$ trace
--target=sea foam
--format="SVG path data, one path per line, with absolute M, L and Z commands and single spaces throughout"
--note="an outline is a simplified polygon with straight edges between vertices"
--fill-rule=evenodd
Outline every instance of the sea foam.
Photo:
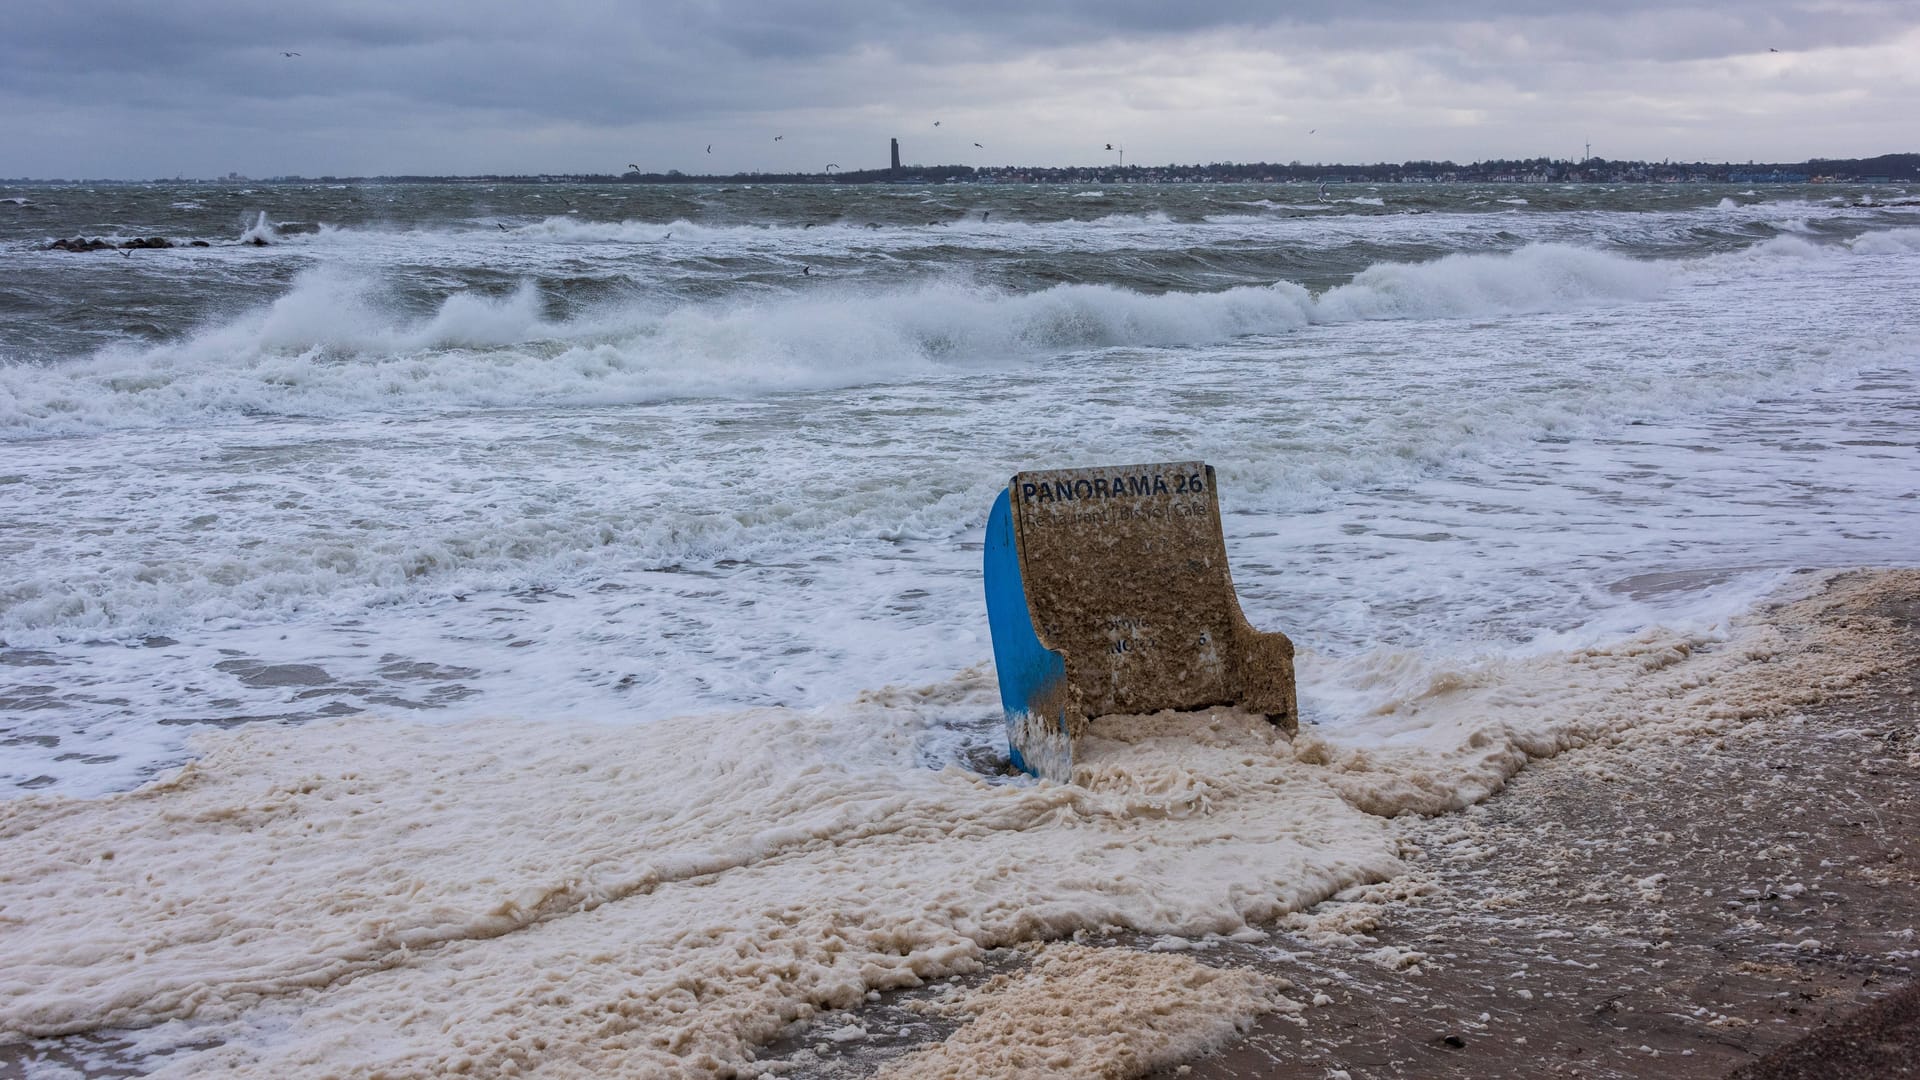
M 200 760 L 146 788 L 86 803 L 33 798 L 0 805 L 0 834 L 18 855 L 0 867 L 1 928 L 0 1040 L 184 1021 L 148 1041 L 177 1051 L 153 1062 L 161 1076 L 282 1076 L 344 1070 L 491 1074 L 536 1062 L 547 1076 L 591 1076 L 640 1067 L 669 1078 L 739 1071 L 792 1022 L 979 966 L 987 949 L 1109 927 L 1187 936 L 1242 933 L 1352 886 L 1403 872 L 1388 816 L 1453 810 L 1487 796 L 1528 759 L 1600 739 L 1696 737 L 1800 706 L 1909 659 L 1855 614 L 1914 584 L 1912 574 L 1848 578 L 1838 589 L 1705 637 L 1664 632 L 1413 685 L 1352 730 L 1304 730 L 1289 742 L 1262 718 L 1221 710 L 1101 720 L 1071 783 L 995 782 L 957 769 L 925 770 L 915 748 L 931 730 L 993 705 L 992 680 L 977 670 L 929 687 L 879 689 L 833 709 L 725 714 L 632 730 L 499 721 L 417 726 L 353 720 L 210 735 Z M 1038 1037 L 1074 1027 L 1034 1014 Z
M 142 349 L 115 346 L 81 362 L 0 368 L 0 435 L 27 436 L 192 423 L 223 415 L 343 415 L 427 407 L 494 407 L 549 403 L 623 403 L 826 388 L 1033 362 L 1057 354 L 1101 348 L 1211 345 L 1249 334 L 1279 334 L 1315 323 L 1367 319 L 1475 317 L 1639 301 L 1660 293 L 1673 271 L 1659 264 L 1575 248 L 1539 244 L 1513 253 L 1453 255 L 1427 264 L 1381 264 L 1317 298 L 1290 282 L 1217 291 L 1151 294 L 1105 285 L 1061 285 L 1030 293 L 1011 293 L 957 279 L 879 288 L 854 285 L 769 296 L 694 303 L 602 305 L 563 321 L 549 319 L 539 289 L 527 282 L 509 294 L 452 293 L 427 317 L 407 316 L 385 303 L 379 277 L 328 265 L 303 272 L 284 295 L 266 306 L 173 343 Z

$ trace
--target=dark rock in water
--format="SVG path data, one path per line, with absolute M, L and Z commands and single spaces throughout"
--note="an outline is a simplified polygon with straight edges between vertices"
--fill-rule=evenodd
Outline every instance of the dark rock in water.
M 68 239 L 62 239 L 51 242 L 44 250 L 61 250 L 79 252 L 113 249 L 115 245 L 108 241 L 95 238 L 76 237 Z
M 203 240 L 196 240 L 191 241 L 190 246 L 197 247 L 209 247 L 211 246 L 210 242 Z
M 157 237 L 132 238 L 118 243 L 98 238 L 75 237 L 52 241 L 42 250 L 62 250 L 76 252 L 107 250 L 162 249 L 176 246 L 167 237 Z

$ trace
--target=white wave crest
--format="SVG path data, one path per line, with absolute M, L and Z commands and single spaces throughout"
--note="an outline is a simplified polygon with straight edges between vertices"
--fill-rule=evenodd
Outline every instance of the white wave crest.
M 1038 293 L 1010 295 L 962 283 L 942 282 L 886 292 L 815 293 L 655 310 L 643 307 L 606 310 L 561 323 L 544 320 L 538 290 L 529 283 L 505 298 L 455 293 L 428 319 L 409 319 L 389 311 L 378 299 L 378 282 L 330 269 L 303 274 L 290 292 L 264 309 L 178 343 L 138 352 L 112 349 L 78 365 L 0 369 L 0 430 L 30 435 L 168 424 L 219 413 L 341 415 L 398 408 L 652 401 L 697 395 L 738 396 L 886 380 L 1089 348 L 1201 344 L 1304 327 L 1311 319 L 1309 294 L 1293 284 L 1243 287 L 1216 293 L 1147 295 L 1109 286 L 1061 285 Z
M 1173 223 L 1173 219 L 1164 211 L 1152 211 L 1143 213 L 1114 213 L 1095 218 L 1085 224 L 1109 227 L 1136 227 L 1144 225 L 1167 225 Z M 1063 223 L 1069 228 L 1074 228 L 1074 223 Z
M 190 351 L 241 358 L 268 354 L 325 350 L 353 353 L 406 353 L 418 350 L 509 345 L 538 338 L 543 331 L 538 290 L 525 283 L 515 293 L 498 300 L 469 293 L 456 293 L 446 298 L 434 315 L 420 322 L 406 322 L 386 310 L 376 298 L 376 282 L 330 268 L 305 273 L 291 290 L 261 312 L 205 334 L 185 347 Z
M 723 226 L 699 225 L 681 219 L 665 223 L 627 220 L 615 221 L 593 221 L 561 216 L 550 216 L 510 231 L 520 235 L 540 239 L 579 243 L 623 242 L 628 243 L 652 243 L 675 238 L 686 240 L 712 239 L 724 235 L 737 235 L 744 231 L 770 232 L 775 226 Z M 782 227 L 782 231 L 798 231 L 802 226 Z
M 1853 251 L 1860 254 L 1880 255 L 1901 254 L 1920 252 L 1920 228 L 1902 228 L 1891 230 L 1867 233 L 1853 239 L 1850 244 Z
M 1593 306 L 1597 304 L 1650 299 L 1666 289 L 1672 271 L 1662 265 L 1579 248 L 1537 244 L 1508 254 L 1455 254 L 1424 264 L 1384 263 L 1366 269 L 1350 283 L 1322 294 L 1316 305 L 1316 321 L 1474 316 L 1528 313 Z
M 1251 334 L 1284 333 L 1310 324 L 1362 320 L 1479 317 L 1561 310 L 1648 299 L 1667 286 L 1667 266 L 1579 248 L 1540 245 L 1505 254 L 1459 254 L 1422 264 L 1380 263 L 1317 298 L 1290 282 L 1204 293 L 1146 294 L 1106 285 L 1065 285 L 1018 295 L 952 279 L 880 291 L 846 288 L 676 306 L 629 304 L 550 321 L 538 289 L 529 282 L 505 297 L 456 292 L 425 317 L 398 312 L 384 300 L 379 279 L 328 267 L 301 274 L 289 292 L 263 308 L 160 348 L 114 348 L 72 365 L 0 367 L 0 432 L 27 437 L 108 429 L 164 427 L 215 415 L 346 415 L 414 408 L 626 403 L 698 396 L 747 396 L 886 381 L 1021 362 L 1085 349 L 1205 345 Z M 1760 247 L 1810 244 L 1783 236 Z
M 1770 238 L 1736 255 L 1747 258 L 1776 258 L 1819 259 L 1831 256 L 1836 249 L 1796 235 L 1786 234 Z
M 255 221 L 242 232 L 238 239 L 240 243 L 253 244 L 269 244 L 277 242 L 280 237 L 265 211 L 259 211 Z

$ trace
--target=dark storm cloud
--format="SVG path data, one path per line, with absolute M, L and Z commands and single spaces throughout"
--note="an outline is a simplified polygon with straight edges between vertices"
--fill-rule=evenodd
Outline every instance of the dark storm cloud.
M 730 145 L 769 139 L 784 115 L 825 127 L 838 117 L 975 105 L 979 111 L 1043 108 L 1078 90 L 1059 58 L 1087 67 L 1081 79 L 1114 79 L 1114 100 L 1150 102 L 1153 81 L 1195 50 L 1265 50 L 1280 70 L 1313 72 L 1321 85 L 1391 79 L 1398 60 L 1464 87 L 1492 84 L 1529 88 L 1591 83 L 1611 65 L 1714 60 L 1884 41 L 1920 23 L 1920 5 L 1872 0 L 1762 0 L 1672 5 L 1661 0 L 1623 0 L 1595 16 L 1581 0 L 1459 0 L 1442 8 L 1420 0 L 1303 0 L 1299 2 L 1122 0 L 920 2 L 667 0 L 663 2 L 481 0 L 432 6 L 344 0 L 266 6 L 249 0 L 81 0 L 16 6 L 0 36 L 0 132 L 12 141 L 13 171 L 80 170 L 104 158 L 74 148 L 103 140 L 202 152 L 265 140 L 278 148 L 323 138 L 358 144 L 362 162 L 416 161 L 423 171 L 486 160 L 489 140 L 573 137 L 590 130 L 674 129 L 672 146 L 704 145 L 709 130 L 737 136 Z M 1388 60 L 1364 78 L 1331 65 L 1341 56 Z
M 82 1 L 69 4 L 37 4 L 12 12 L 0 41 L 0 89 L 19 96 L 114 101 L 134 79 L 160 76 L 185 94 L 288 96 L 369 87 L 451 103 L 500 104 L 508 90 L 521 103 L 555 96 L 576 107 L 603 93 L 645 93 L 667 108 L 701 98 L 737 105 L 739 89 L 866 48 L 898 51 L 935 64 L 942 53 L 1009 56 L 1037 48 L 1187 35 L 1226 29 L 1349 27 L 1368 35 L 1399 25 L 1464 24 L 1494 20 L 1543 20 L 1587 10 L 1585 3 L 1532 0 L 1464 0 L 1442 9 L 1414 0 L 1313 0 L 1281 5 L 1242 0 L 1174 4 L 1159 0 L 1110 0 L 1039 4 L 1017 0 L 977 0 L 968 4 L 827 2 L 789 4 L 685 1 L 640 4 L 579 0 L 538 4 L 483 2 L 432 7 L 329 0 L 266 6 L 246 0 L 192 0 L 176 3 Z M 1612 20 L 1634 10 L 1713 12 L 1716 35 L 1686 43 L 1694 56 L 1870 39 L 1916 17 L 1894 3 L 1834 6 L 1776 2 L 1680 7 L 1648 0 L 1628 0 L 1607 7 Z M 1624 56 L 1668 47 L 1668 40 L 1598 42 Z M 283 50 L 300 51 L 300 64 L 284 63 Z M 680 93 L 661 93 L 660 82 L 678 81 Z

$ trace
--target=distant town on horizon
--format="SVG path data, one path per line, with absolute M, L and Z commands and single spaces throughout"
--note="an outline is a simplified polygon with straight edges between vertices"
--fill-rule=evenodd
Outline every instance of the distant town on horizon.
M 833 184 L 920 183 L 1038 184 L 1051 183 L 1386 183 L 1905 183 L 1920 179 L 1920 153 L 1896 153 L 1867 158 L 1813 158 L 1798 162 L 1734 163 L 1584 159 L 1492 159 L 1462 165 L 1451 161 L 1415 160 L 1367 164 L 1234 162 L 1152 165 L 1037 166 L 897 165 L 882 168 L 815 172 L 748 172 L 693 174 L 678 170 L 587 173 L 335 176 L 282 175 L 252 178 L 233 171 L 223 176 L 126 179 L 5 178 L 0 184 L 305 183 Z

